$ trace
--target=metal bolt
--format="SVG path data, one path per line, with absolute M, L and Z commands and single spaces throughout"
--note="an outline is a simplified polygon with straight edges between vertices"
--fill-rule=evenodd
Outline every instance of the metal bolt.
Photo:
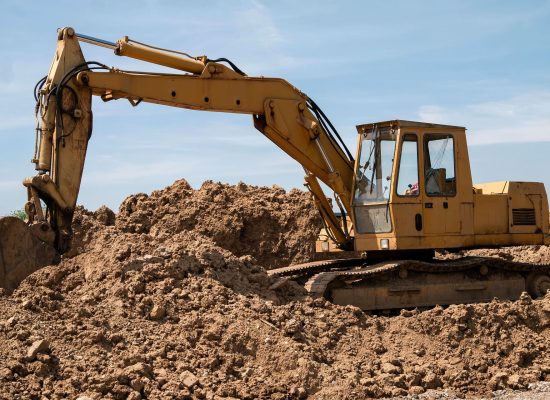
M 210 73 L 212 74 L 216 73 L 216 66 L 214 65 L 209 65 L 209 67 L 208 68 Z
M 82 111 L 79 109 L 75 109 L 73 113 L 73 116 L 76 118 L 81 118 L 82 116 Z
M 66 30 L 68 37 L 73 37 L 75 33 L 74 29 L 73 28 L 69 28 Z
M 45 174 L 40 176 L 42 181 L 45 183 L 48 183 L 50 180 L 50 176 Z

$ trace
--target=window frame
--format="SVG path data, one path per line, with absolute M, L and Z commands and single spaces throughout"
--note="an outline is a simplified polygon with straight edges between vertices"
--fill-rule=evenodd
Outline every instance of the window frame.
M 385 204 L 392 199 L 393 186 L 395 186 L 390 178 L 390 190 L 388 190 L 388 197 L 387 199 L 357 203 L 359 202 L 356 195 L 357 187 L 357 163 L 354 169 L 353 193 L 352 202 L 352 206 L 365 206 Z M 398 133 L 389 127 L 380 128 L 382 134 L 394 135 L 394 139 L 381 139 L 381 141 L 394 142 L 393 146 L 391 168 L 389 176 L 392 177 L 395 170 L 395 157 L 399 139 Z M 359 137 L 359 143 L 356 163 L 357 162 L 360 166 L 364 143 L 368 135 L 374 132 L 370 129 L 362 133 Z M 383 176 L 381 180 L 384 180 Z
M 418 199 L 421 194 L 421 188 L 418 189 L 418 194 L 413 196 L 409 195 L 400 195 L 398 192 L 399 179 L 401 170 L 401 163 L 403 152 L 402 152 L 405 136 L 410 135 L 414 135 L 416 138 L 416 153 L 417 169 L 417 173 L 418 185 L 420 186 L 421 182 L 420 177 L 420 150 L 419 146 L 420 138 L 419 134 L 415 132 L 405 132 L 400 140 L 399 152 L 399 164 L 397 170 L 397 175 L 395 180 L 394 191 L 395 195 L 399 198 L 405 198 Z
M 451 133 L 425 133 L 423 136 L 423 147 L 424 151 L 423 164 L 423 174 L 424 190 L 424 194 L 429 197 L 456 197 L 458 192 L 457 183 L 457 158 L 455 142 L 455 135 Z M 426 163 L 429 158 L 430 154 L 428 144 L 429 140 L 439 139 L 443 139 L 446 138 L 451 138 L 453 147 L 453 155 L 454 169 L 455 189 L 453 194 L 430 194 L 427 192 L 426 177 Z

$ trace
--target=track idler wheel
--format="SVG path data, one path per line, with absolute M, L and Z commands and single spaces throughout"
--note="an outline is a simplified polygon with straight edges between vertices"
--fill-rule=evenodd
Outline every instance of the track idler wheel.
M 5 217 L 0 219 L 0 287 L 9 292 L 13 291 L 25 277 L 44 266 L 58 263 L 60 257 L 54 248 L 36 237 L 26 223 L 20 219 L 15 217 Z
M 542 273 L 533 272 L 527 277 L 526 286 L 527 291 L 532 298 L 539 298 L 545 296 L 550 289 L 550 276 L 546 274 Z

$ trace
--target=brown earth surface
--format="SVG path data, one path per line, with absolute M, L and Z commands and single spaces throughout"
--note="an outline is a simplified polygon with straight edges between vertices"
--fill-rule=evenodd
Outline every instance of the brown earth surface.
M 302 191 L 207 182 L 196 191 L 182 180 L 163 190 L 127 197 L 116 214 L 104 207 L 93 213 L 80 208 L 75 219 L 75 239 L 73 251 L 59 265 L 46 267 L 29 276 L 13 294 L 0 294 L 0 399 L 177 399 L 266 398 L 358 399 L 403 396 L 427 398 L 485 397 L 497 390 L 526 390 L 531 384 L 550 379 L 550 295 L 535 301 L 526 296 L 515 302 L 496 300 L 486 304 L 458 305 L 421 311 L 403 311 L 397 317 L 368 315 L 353 307 L 336 306 L 320 299 L 311 299 L 295 284 L 273 291 L 265 270 L 313 258 L 313 243 L 321 224 L 307 194 Z M 499 256 L 523 261 L 550 262 L 549 247 L 539 246 L 477 251 L 470 254 Z

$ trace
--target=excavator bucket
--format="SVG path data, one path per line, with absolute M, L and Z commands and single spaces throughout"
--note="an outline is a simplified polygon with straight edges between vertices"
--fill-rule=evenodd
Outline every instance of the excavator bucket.
M 8 292 L 12 292 L 20 283 L 27 276 L 44 266 L 58 263 L 60 259 L 59 255 L 53 247 L 40 240 L 32 234 L 26 223 L 17 217 L 5 217 L 0 219 L 0 287 Z

